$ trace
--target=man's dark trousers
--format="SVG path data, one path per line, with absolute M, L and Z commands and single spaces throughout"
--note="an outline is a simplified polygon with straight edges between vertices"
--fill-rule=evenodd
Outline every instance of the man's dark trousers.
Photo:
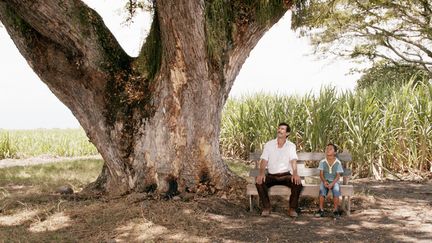
M 261 184 L 256 183 L 256 187 L 263 206 L 263 210 L 271 210 L 270 202 L 268 194 L 268 189 L 275 185 L 283 185 L 287 186 L 291 189 L 291 193 L 289 201 L 289 207 L 293 209 L 298 209 L 298 203 L 300 194 L 303 188 L 302 184 L 297 185 L 291 181 L 292 176 L 289 171 L 284 173 L 274 174 L 267 174 L 265 178 L 265 182 Z

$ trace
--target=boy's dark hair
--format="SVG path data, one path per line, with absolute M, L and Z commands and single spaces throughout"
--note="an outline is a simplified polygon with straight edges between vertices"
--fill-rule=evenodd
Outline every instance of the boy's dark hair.
M 282 126 L 286 126 L 286 132 L 291 132 L 291 130 L 290 126 L 286 123 L 285 122 L 281 122 L 278 126 L 278 127 Z
M 335 152 L 336 154 L 338 149 L 337 146 L 335 144 L 331 143 L 327 144 L 327 146 L 333 146 Z

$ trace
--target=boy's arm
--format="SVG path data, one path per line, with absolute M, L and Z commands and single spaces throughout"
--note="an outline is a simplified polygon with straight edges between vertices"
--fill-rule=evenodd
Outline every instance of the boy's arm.
M 324 177 L 324 171 L 322 170 L 320 170 L 320 178 L 325 187 L 328 187 L 328 183 Z
M 328 184 L 325 178 L 324 177 L 324 162 L 322 161 L 320 161 L 318 168 L 319 171 L 320 169 L 320 178 L 323 184 L 327 187 Z
M 328 186 L 331 188 L 336 184 L 334 183 L 337 183 L 339 181 L 340 177 L 340 173 L 336 173 L 336 176 L 332 183 Z
M 343 168 L 340 162 L 338 162 L 337 167 L 336 176 L 332 183 L 331 182 L 330 188 L 332 188 L 333 187 L 335 183 L 339 182 L 341 172 L 342 174 L 343 172 Z

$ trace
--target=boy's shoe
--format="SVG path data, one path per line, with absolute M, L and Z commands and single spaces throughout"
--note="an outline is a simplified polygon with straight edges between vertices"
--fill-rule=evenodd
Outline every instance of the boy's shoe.
M 324 211 L 320 209 L 321 210 L 319 210 L 315 213 L 315 217 L 324 217 Z
M 339 218 L 340 217 L 340 213 L 338 211 L 334 211 L 333 214 L 334 218 Z

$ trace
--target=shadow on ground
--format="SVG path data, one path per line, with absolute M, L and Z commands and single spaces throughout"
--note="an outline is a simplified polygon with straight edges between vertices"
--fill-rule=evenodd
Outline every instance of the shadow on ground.
M 355 182 L 357 195 L 353 200 L 353 210 L 350 217 L 344 216 L 336 221 L 332 217 L 315 218 L 313 214 L 317 203 L 313 200 L 302 200 L 303 212 L 297 219 L 292 219 L 287 216 L 287 202 L 283 199 L 273 199 L 274 208 L 270 217 L 259 217 L 258 207 L 254 212 L 248 212 L 248 199 L 241 198 L 200 197 L 166 201 L 139 194 L 117 199 L 65 197 L 57 195 L 25 193 L 19 190 L 0 199 L 0 238 L 7 241 L 68 242 L 140 242 L 145 241 L 168 242 L 271 242 L 354 241 L 393 242 L 397 241 L 428 242 L 432 239 L 432 183 L 419 184 L 415 183 L 390 181 L 390 182 Z M 12 191 L 5 187 L 4 191 Z

